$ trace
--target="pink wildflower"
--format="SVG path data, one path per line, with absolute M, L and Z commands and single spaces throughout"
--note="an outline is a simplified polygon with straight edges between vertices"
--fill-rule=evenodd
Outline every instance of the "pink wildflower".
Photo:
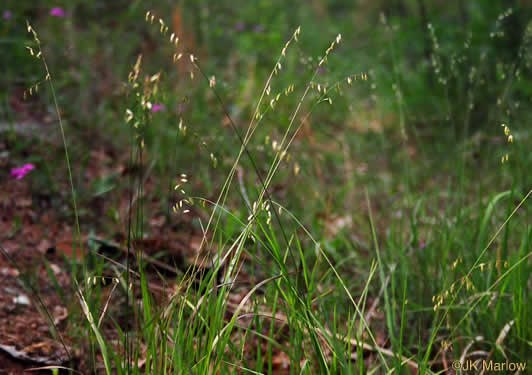
M 165 107 L 164 104 L 153 104 L 152 108 L 152 112 L 155 113 L 161 111 L 165 111 Z
M 66 15 L 66 13 L 63 8 L 57 7 L 55 7 L 51 9 L 49 14 L 54 17 L 65 17 Z
M 8 20 L 12 18 L 12 14 L 11 11 L 7 10 L 6 9 L 3 13 L 3 18 L 4 20 Z
M 32 170 L 36 167 L 32 164 L 25 164 L 21 167 L 11 169 L 11 173 L 10 174 L 11 176 L 16 178 L 17 179 L 21 179 Z

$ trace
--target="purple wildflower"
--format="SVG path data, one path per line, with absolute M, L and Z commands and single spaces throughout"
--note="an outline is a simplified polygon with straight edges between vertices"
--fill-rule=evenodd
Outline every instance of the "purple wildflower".
M 178 106 L 178 113 L 182 113 L 186 110 L 187 106 L 186 104 L 182 103 L 181 102 Z
M 21 167 L 11 169 L 11 173 L 10 174 L 11 176 L 16 178 L 17 179 L 21 179 L 32 170 L 36 167 L 32 164 L 25 164 Z
M 161 111 L 165 111 L 165 107 L 164 104 L 153 104 L 152 108 L 152 112 L 155 113 Z
M 239 21 L 239 22 L 236 23 L 235 28 L 236 31 L 241 32 L 245 30 L 246 28 L 246 26 L 244 22 Z
M 12 18 L 12 12 L 8 10 L 4 10 L 3 14 L 2 16 L 4 20 L 8 20 Z
M 63 8 L 59 7 L 55 7 L 51 9 L 49 14 L 54 17 L 65 17 L 66 15 L 66 13 Z
M 263 32 L 264 32 L 264 26 L 259 24 L 258 24 L 254 26 L 253 31 L 255 33 L 259 34 Z

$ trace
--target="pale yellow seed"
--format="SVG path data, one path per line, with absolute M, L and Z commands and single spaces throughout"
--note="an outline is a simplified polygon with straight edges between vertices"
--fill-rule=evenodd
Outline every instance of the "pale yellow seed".
M 508 161 L 508 154 L 504 155 L 501 159 L 501 163 L 503 164 Z
M 301 28 L 300 26 L 299 26 L 294 33 L 294 35 L 293 36 L 296 42 L 298 41 L 298 35 L 300 34 Z
M 295 163 L 294 166 L 294 173 L 296 176 L 299 175 L 299 170 L 300 172 L 301 168 L 298 163 Z
M 502 124 L 500 125 L 504 128 L 504 132 L 506 136 L 509 135 L 510 131 L 510 130 L 507 126 L 506 124 Z
M 134 116 L 133 113 L 130 109 L 126 109 L 126 123 L 128 123 L 132 120 Z

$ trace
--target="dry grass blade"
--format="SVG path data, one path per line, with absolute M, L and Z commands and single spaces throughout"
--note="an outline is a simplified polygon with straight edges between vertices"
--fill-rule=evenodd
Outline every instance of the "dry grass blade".
M 60 366 L 44 366 L 42 367 L 38 367 L 25 369 L 24 371 L 28 372 L 46 370 L 65 370 L 71 372 L 77 373 L 79 374 L 83 374 L 83 373 L 74 369 L 68 367 Z
M 260 282 L 251 289 L 241 301 L 233 312 L 233 316 L 231 320 L 222 330 L 215 338 L 213 341 L 212 346 L 214 348 L 220 337 L 225 331 L 227 329 L 234 324 L 235 321 L 238 317 L 239 312 L 243 310 L 246 303 L 256 290 L 257 290 L 264 285 L 269 282 L 283 277 L 283 275 L 277 275 L 266 279 Z
M 505 339 L 511 328 L 515 322 L 514 319 L 506 324 L 505 325 L 499 334 L 495 344 L 502 352 L 502 348 L 501 346 Z M 495 348 L 492 348 L 489 353 L 487 353 L 486 357 L 486 361 L 490 360 L 494 352 Z M 482 369 L 481 375 L 485 373 L 485 368 Z
M 372 318 L 375 314 L 376 309 L 384 292 L 384 290 L 387 286 L 390 280 L 390 275 L 388 275 L 385 281 L 385 282 L 381 288 L 377 297 L 373 302 L 370 308 L 367 313 L 366 312 L 365 318 L 368 324 L 369 325 Z M 363 332 L 365 328 L 365 326 L 364 325 L 362 331 Z
M 479 341 L 484 338 L 480 337 L 476 337 L 467 344 L 462 353 L 459 361 L 460 363 L 464 363 L 465 360 L 468 355 L 469 350 L 474 344 L 474 343 Z
M 115 290 L 117 285 L 118 285 L 118 282 L 115 282 L 112 288 L 106 301 L 106 303 L 99 319 L 98 324 L 97 326 L 100 327 L 101 325 L 101 323 L 107 311 L 109 303 L 113 294 L 114 290 Z M 119 281 L 116 279 L 112 279 L 117 281 Z

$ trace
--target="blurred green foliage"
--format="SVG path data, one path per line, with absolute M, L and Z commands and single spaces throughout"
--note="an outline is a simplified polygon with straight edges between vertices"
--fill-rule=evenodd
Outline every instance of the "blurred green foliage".
M 169 67 L 169 50 L 155 31 L 143 22 L 144 11 L 152 9 L 172 24 L 172 13 L 181 8 L 186 41 L 192 40 L 204 59 L 205 71 L 220 76 L 228 103 L 235 104 L 234 114 L 248 110 L 285 42 L 298 25 L 303 26 L 302 42 L 287 69 L 293 69 L 280 81 L 281 86 L 307 73 L 301 81 L 307 80 L 319 57 L 338 32 L 343 34 L 343 42 L 334 62 L 328 65 L 327 76 L 338 79 L 353 72 L 370 71 L 380 109 L 387 112 L 396 111 L 398 103 L 405 106 L 409 123 L 438 128 L 441 123 L 452 123 L 455 128 L 462 128 L 466 122 L 479 129 L 502 117 L 523 112 L 523 106 L 516 110 L 515 104 L 528 102 L 529 86 L 529 50 L 522 44 L 532 8 L 524 2 L 507 1 L 454 3 L 419 0 L 370 1 L 230 1 L 178 1 L 172 2 L 108 1 L 44 1 L 34 4 L 9 0 L 3 3 L 1 11 L 11 15 L 2 19 L 0 40 L 10 53 L 3 53 L 0 63 L 3 73 L 3 94 L 14 86 L 27 86 L 35 80 L 39 70 L 26 53 L 24 45 L 32 43 L 25 31 L 25 19 L 35 24 L 47 49 L 47 55 L 55 72 L 64 96 L 73 112 L 82 112 L 90 123 L 93 115 L 105 116 L 109 100 L 101 101 L 103 89 L 106 96 L 119 96 L 120 84 L 138 53 L 152 54 L 148 67 L 169 71 L 169 81 L 180 82 Z M 62 6 L 66 12 L 64 19 L 50 16 L 49 9 Z M 348 97 L 348 103 L 364 102 L 359 93 Z M 341 118 L 348 108 L 336 108 L 334 112 Z M 304 67 L 299 63 L 310 57 L 315 59 Z
M 246 128 L 264 85 L 284 44 L 299 25 L 302 30 L 300 41 L 290 47 L 282 69 L 272 84 L 272 92 L 278 93 L 294 83 L 297 93 L 281 100 L 274 110 L 268 112 L 250 147 L 261 165 L 266 165 L 272 154 L 263 144 L 267 136 L 270 140 L 280 138 L 309 80 L 326 86 L 345 81 L 347 75 L 367 72 L 369 80 L 331 94 L 335 106 L 311 105 L 319 96 L 312 91 L 301 115 L 312 112 L 309 135 L 329 139 L 333 134 L 347 130 L 389 132 L 419 140 L 465 142 L 477 131 L 491 136 L 500 135 L 500 123 L 526 121 L 530 112 L 530 31 L 526 31 L 532 8 L 525 2 L 501 1 L 479 2 L 449 2 L 417 0 L 372 1 L 322 0 L 302 1 L 153 1 L 42 1 L 37 4 L 6 0 L 0 11 L 10 13 L 1 19 L 0 42 L 9 51 L 0 57 L 2 114 L 9 118 L 16 116 L 9 105 L 10 99 L 43 78 L 42 69 L 23 47 L 34 44 L 25 29 L 25 20 L 31 22 L 39 33 L 57 90 L 64 117 L 79 133 L 119 144 L 129 136 L 124 131 L 123 112 L 130 102 L 125 97 L 124 83 L 137 55 L 143 54 L 143 76 L 162 72 L 161 90 L 157 98 L 166 105 L 167 112 L 153 116 L 150 139 L 161 151 L 161 163 L 170 169 L 168 154 L 172 154 L 178 141 L 179 155 L 175 156 L 185 164 L 196 161 L 206 170 L 212 167 L 210 153 L 214 154 L 222 168 L 230 165 L 238 140 L 225 119 L 226 110 L 242 134 Z M 203 77 L 189 78 L 190 69 L 172 64 L 173 48 L 155 25 L 150 25 L 143 20 L 147 9 L 164 18 L 171 31 L 179 33 L 184 51 L 195 54 L 206 77 L 216 76 L 217 90 L 226 108 L 221 107 Z M 323 68 L 317 69 L 318 61 L 338 33 L 342 33 L 342 41 Z M 176 140 L 180 118 L 188 124 L 189 138 Z M 49 11 L 54 7 L 63 7 L 66 17 L 52 17 Z M 42 103 L 51 102 L 44 96 Z

